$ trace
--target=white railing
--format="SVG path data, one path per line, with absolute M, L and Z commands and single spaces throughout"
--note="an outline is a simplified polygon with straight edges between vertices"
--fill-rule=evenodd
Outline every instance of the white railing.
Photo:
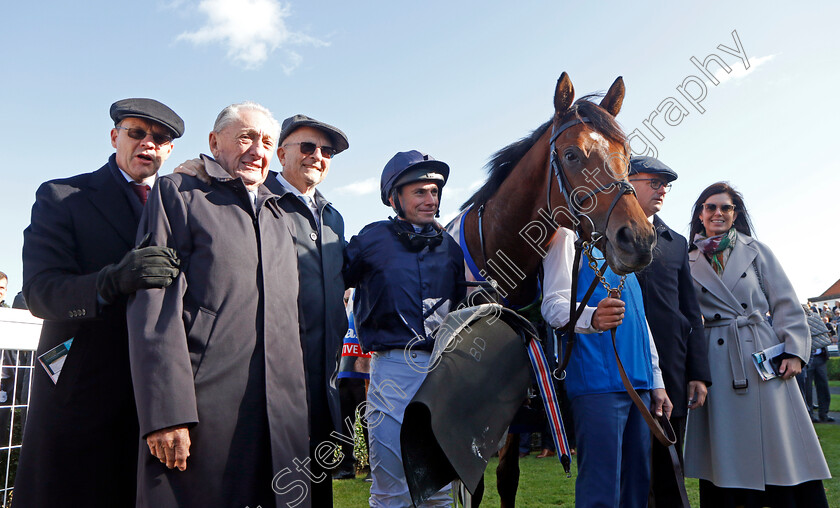
M 9 506 L 12 492 L 29 400 L 32 372 L 42 324 L 42 320 L 33 316 L 27 310 L 0 308 L 0 346 L 2 361 L 0 365 L 0 497 L 0 505 L 4 508 Z

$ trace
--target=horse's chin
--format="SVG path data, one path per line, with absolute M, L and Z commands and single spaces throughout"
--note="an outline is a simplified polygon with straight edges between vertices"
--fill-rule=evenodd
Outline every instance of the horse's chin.
M 618 254 L 608 242 L 606 250 L 606 260 L 612 271 L 618 275 L 624 275 L 639 271 L 648 265 L 652 259 L 652 250 L 643 251 L 643 252 L 624 253 Z

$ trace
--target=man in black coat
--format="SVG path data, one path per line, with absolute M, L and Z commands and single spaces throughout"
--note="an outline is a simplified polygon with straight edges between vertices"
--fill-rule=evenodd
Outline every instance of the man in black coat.
M 677 436 L 676 448 L 681 464 L 687 410 L 703 406 L 711 379 L 709 369 L 707 348 L 699 306 L 696 297 L 688 264 L 686 239 L 669 228 L 656 214 L 662 207 L 665 195 L 678 175 L 671 169 L 653 157 L 633 157 L 631 161 L 629 181 L 634 187 L 641 207 L 653 224 L 657 234 L 657 241 L 651 264 L 636 275 L 642 290 L 646 315 L 659 355 L 659 364 L 663 374 L 666 391 L 674 406 L 670 419 Z M 681 501 L 677 488 L 675 474 L 668 450 L 653 439 L 652 492 L 651 506 L 666 507 L 679 506 Z
M 96 172 L 46 182 L 38 189 L 29 227 L 24 232 L 23 261 L 23 292 L 32 314 L 45 319 L 37 352 L 38 356 L 63 345 L 69 350 L 55 382 L 38 361 L 33 372 L 31 397 L 14 493 L 16 507 L 109 507 L 134 505 L 136 480 L 138 425 L 129 367 L 125 308 L 127 296 L 140 288 L 168 286 L 178 273 L 178 261 L 173 250 L 156 246 L 135 248 L 135 238 L 146 195 L 160 167 L 172 151 L 172 139 L 183 135 L 184 123 L 169 107 L 150 99 L 125 99 L 112 104 L 110 112 L 115 124 L 110 135 L 116 153 Z
M 339 128 L 299 114 L 283 120 L 277 154 L 284 171 L 276 179 L 268 178 L 266 186 L 280 196 L 280 206 L 295 223 L 300 277 L 299 306 L 300 335 L 303 344 L 310 412 L 310 447 L 312 499 L 313 506 L 324 507 L 332 506 L 332 475 L 330 469 L 338 464 L 326 464 L 316 458 L 315 449 L 329 438 L 334 430 L 352 439 L 352 433 L 340 424 L 340 401 L 337 385 L 337 373 L 342 344 L 348 326 L 344 305 L 344 282 L 341 274 L 345 242 L 343 218 L 315 187 L 326 178 L 333 156 L 349 148 L 348 138 Z

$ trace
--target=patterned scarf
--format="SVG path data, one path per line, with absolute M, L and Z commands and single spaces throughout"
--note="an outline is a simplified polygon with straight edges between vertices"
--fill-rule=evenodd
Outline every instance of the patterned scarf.
M 694 238 L 693 242 L 704 254 L 709 261 L 718 276 L 722 274 L 725 265 L 724 254 L 725 250 L 733 248 L 737 238 L 737 230 L 733 227 L 725 233 L 706 238 L 702 233 L 697 233 Z

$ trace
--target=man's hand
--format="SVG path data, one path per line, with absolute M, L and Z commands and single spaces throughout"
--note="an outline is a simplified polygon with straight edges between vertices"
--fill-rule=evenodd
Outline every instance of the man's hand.
M 802 368 L 801 360 L 797 357 L 793 357 L 791 358 L 786 358 L 782 360 L 779 370 L 781 374 L 782 379 L 786 380 L 791 378 L 797 375 L 801 372 Z
M 206 184 L 210 184 L 211 180 L 205 169 L 204 161 L 198 157 L 184 162 L 175 168 L 174 173 L 178 173 L 196 177 Z
M 159 430 L 152 433 L 146 437 L 146 441 L 152 455 L 156 457 L 170 469 L 177 467 L 180 471 L 184 471 L 187 466 L 186 461 L 190 454 L 189 449 L 191 444 L 189 435 L 189 431 L 186 426 L 176 426 Z
M 600 301 L 593 315 L 591 322 L 592 326 L 597 330 L 604 331 L 615 328 L 621 324 L 624 316 L 625 308 L 625 303 L 620 299 L 608 297 Z
M 688 405 L 689 409 L 695 409 L 703 406 L 707 395 L 707 388 L 704 382 L 700 381 L 689 381 L 688 386 Z
M 119 263 L 105 266 L 99 272 L 96 283 L 98 294 L 106 303 L 112 303 L 122 295 L 130 295 L 140 289 L 168 287 L 178 275 L 180 262 L 174 249 L 161 246 L 149 246 L 150 240 L 148 233 L 139 246 L 127 253 Z
M 670 400 L 664 388 L 660 388 L 651 390 L 651 410 L 655 415 L 660 416 L 664 413 L 669 419 L 673 409 L 673 405 Z

